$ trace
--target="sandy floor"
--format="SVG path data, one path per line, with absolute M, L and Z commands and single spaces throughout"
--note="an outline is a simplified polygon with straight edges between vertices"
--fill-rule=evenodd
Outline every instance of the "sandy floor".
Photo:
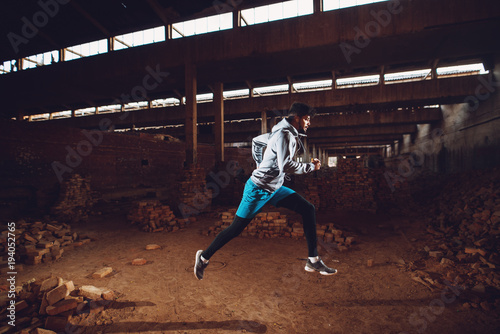
M 52 274 L 74 282 L 78 286 L 89 284 L 114 290 L 120 298 L 108 305 L 102 314 L 87 317 L 88 322 L 67 331 L 75 333 L 276 333 L 498 333 L 500 323 L 494 312 L 486 313 L 481 310 L 463 310 L 461 300 L 448 290 L 444 300 L 441 291 L 432 292 L 424 286 L 413 281 L 401 261 L 411 262 L 417 249 L 425 244 L 425 235 L 418 233 L 418 222 L 405 218 L 389 218 L 382 215 L 330 212 L 319 214 L 318 219 L 324 222 L 334 222 L 342 229 L 359 236 L 359 243 L 344 253 L 322 248 L 320 253 L 327 264 L 340 270 L 336 276 L 324 276 L 304 271 L 306 245 L 305 240 L 237 238 L 230 242 L 213 257 L 202 281 L 196 280 L 192 271 L 195 251 L 207 247 L 212 239 L 199 233 L 213 224 L 214 218 L 202 217 L 182 231 L 171 233 L 144 233 L 127 223 L 124 216 L 93 217 L 87 224 L 73 227 L 77 231 L 82 231 L 97 240 L 68 252 L 57 262 L 26 267 L 18 276 L 18 282 L 24 282 L 32 278 L 42 278 Z M 110 266 L 115 270 L 111 276 L 96 280 L 91 278 L 91 274 L 104 266 Z M 146 258 L 148 263 L 140 267 L 130 265 L 133 258 Z M 146 251 L 145 246 L 152 243 L 162 245 L 162 250 Z M 367 259 L 375 259 L 372 268 L 367 266 Z

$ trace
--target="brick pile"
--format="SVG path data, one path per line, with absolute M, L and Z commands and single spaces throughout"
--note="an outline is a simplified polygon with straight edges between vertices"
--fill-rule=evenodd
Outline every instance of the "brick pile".
M 473 292 L 473 294 L 467 295 L 468 301 L 464 307 L 482 308 L 487 311 L 495 307 L 500 308 L 500 275 L 498 269 L 500 265 L 500 256 L 499 252 L 500 244 L 500 169 L 490 171 L 475 171 L 453 176 L 438 187 L 442 192 L 436 197 L 423 203 L 422 211 L 427 218 L 427 233 L 432 239 L 422 250 L 428 259 L 434 259 L 441 267 L 443 275 L 439 281 L 427 282 L 432 287 L 440 287 L 444 279 L 455 282 Z M 425 281 L 427 275 L 421 271 L 417 271 L 417 276 Z
M 105 288 L 100 288 L 90 285 L 85 285 L 78 287 L 71 281 L 66 281 L 59 277 L 50 277 L 39 281 L 33 280 L 16 288 L 16 297 L 14 305 L 10 304 L 10 299 L 1 299 L 1 309 L 7 309 L 8 314 L 15 314 L 16 333 L 31 333 L 42 334 L 69 333 L 83 330 L 91 325 L 95 325 L 95 320 L 98 314 L 102 314 L 103 310 L 117 298 L 112 290 Z M 9 325 L 0 327 L 0 332 L 3 333 L 13 328 Z M 8 307 L 12 307 L 12 311 Z
M 323 209 L 330 209 L 375 212 L 390 205 L 397 205 L 406 203 L 409 195 L 408 182 L 402 178 L 395 187 L 396 192 L 392 191 L 385 177 L 386 170 L 383 168 L 367 168 L 363 159 L 339 159 L 337 168 L 324 168 L 312 175 L 300 175 L 296 176 L 295 180 L 303 195 L 307 200 L 314 204 L 316 208 Z
M 92 193 L 90 186 L 90 177 L 83 177 L 78 174 L 74 174 L 68 179 L 64 181 L 61 185 L 59 197 L 55 205 L 51 208 L 51 212 L 55 217 L 55 219 L 65 221 L 71 223 L 75 222 L 86 221 L 93 205 L 94 205 L 96 201 Z
M 15 259 L 17 263 L 21 263 L 35 265 L 52 261 L 59 259 L 62 255 L 64 251 L 90 243 L 91 239 L 84 235 L 73 232 L 68 224 L 51 221 L 47 223 L 40 221 L 29 221 L 21 220 L 16 223 L 15 236 L 16 234 L 16 248 Z M 7 253 L 8 230 L 3 230 L 0 236 L 0 248 Z M 7 269 L 2 267 L 1 271 L 2 273 Z
M 268 238 L 288 238 L 305 239 L 304 231 L 302 222 L 290 218 L 286 215 L 279 212 L 261 212 L 251 221 L 241 234 L 242 237 L 257 237 L 261 239 Z M 354 236 L 346 237 L 343 231 L 336 228 L 332 222 L 328 224 L 317 224 L 316 228 L 318 239 L 333 246 L 341 251 L 347 250 L 356 240 Z M 234 219 L 236 209 L 233 208 L 223 212 L 220 215 L 220 219 L 203 234 L 208 235 L 215 236 L 230 225 Z
M 375 212 L 377 208 L 377 204 L 375 200 L 375 195 L 374 178 L 371 177 L 369 168 L 364 167 L 363 159 L 340 159 L 335 173 L 337 188 L 332 192 L 323 191 L 324 196 L 331 194 L 330 201 L 335 203 L 335 207 L 339 209 L 354 210 L 364 209 L 366 211 Z M 328 196 L 326 200 L 328 203 Z
M 212 198 L 212 189 L 206 189 L 206 174 L 204 169 L 200 167 L 192 167 L 187 169 L 184 169 L 178 184 L 178 190 L 176 199 L 183 205 L 188 208 L 183 211 L 189 212 L 190 214 L 197 213 L 208 212 L 211 210 Z
M 128 220 L 133 224 L 137 224 L 144 232 L 159 232 L 163 231 L 170 232 L 174 232 L 185 227 L 187 223 L 195 221 L 195 217 L 190 217 L 187 219 L 176 218 L 173 212 L 168 205 L 163 205 L 158 199 L 154 199 L 150 200 L 144 200 L 136 202 L 132 207 L 127 217 Z

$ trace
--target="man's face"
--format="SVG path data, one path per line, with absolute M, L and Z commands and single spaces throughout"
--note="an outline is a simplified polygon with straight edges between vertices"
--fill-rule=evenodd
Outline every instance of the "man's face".
M 299 129 L 301 129 L 305 132 L 306 132 L 311 123 L 311 119 L 309 115 L 308 115 L 301 117 L 299 121 Z

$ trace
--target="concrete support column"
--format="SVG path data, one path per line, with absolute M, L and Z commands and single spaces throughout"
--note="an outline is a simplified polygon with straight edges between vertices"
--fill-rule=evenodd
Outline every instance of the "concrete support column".
M 165 34 L 166 40 L 169 40 L 173 38 L 173 27 L 170 23 L 169 25 L 165 25 Z
M 267 113 L 266 111 L 262 111 L 261 114 L 261 134 L 267 133 Z
M 239 28 L 241 25 L 241 13 L 240 11 L 235 9 L 233 12 L 233 29 L 235 28 Z
M 223 89 L 223 83 L 216 83 L 214 86 L 214 91 L 213 104 L 215 120 L 214 128 L 215 132 L 215 157 L 216 163 L 223 162 L 224 160 L 224 112 Z
M 22 121 L 24 120 L 24 116 L 25 114 L 24 109 L 18 109 L 17 116 L 16 120 L 18 121 Z M 31 118 L 30 119 L 31 121 Z
M 195 64 L 187 62 L 185 66 L 185 93 L 186 97 L 185 114 L 185 127 L 186 149 L 186 164 L 189 166 L 197 164 L 197 103 L 196 99 L 197 89 L 197 72 Z
M 111 37 L 107 39 L 108 51 L 109 52 L 114 51 L 115 47 L 115 38 L 113 37 Z
M 314 13 L 322 12 L 323 10 L 323 1 L 321 0 L 314 0 Z

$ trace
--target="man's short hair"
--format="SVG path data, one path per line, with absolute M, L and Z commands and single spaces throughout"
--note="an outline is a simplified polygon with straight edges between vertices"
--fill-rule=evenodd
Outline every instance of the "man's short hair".
M 288 121 L 293 121 L 294 117 L 297 116 L 301 117 L 306 116 L 314 117 L 316 113 L 316 110 L 310 106 L 304 103 L 296 102 L 291 105 L 287 118 Z

